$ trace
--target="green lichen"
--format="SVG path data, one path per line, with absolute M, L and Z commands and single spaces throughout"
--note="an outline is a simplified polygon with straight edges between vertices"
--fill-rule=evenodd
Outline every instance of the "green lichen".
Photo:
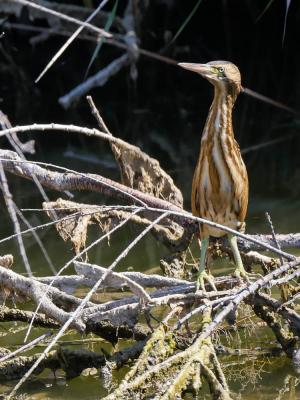
M 106 397 L 106 400 L 130 399 L 144 399 L 148 398 L 170 400 L 181 396 L 182 392 L 191 386 L 196 394 L 201 387 L 201 372 L 202 368 L 206 368 L 206 376 L 208 377 L 213 398 L 219 398 L 214 396 L 214 394 L 221 393 L 220 399 L 230 399 L 229 393 L 224 377 L 220 372 L 216 361 L 216 357 L 210 338 L 203 339 L 203 336 L 199 336 L 197 340 L 185 350 L 179 352 L 176 347 L 175 334 L 166 325 L 161 324 L 154 332 L 148 341 L 136 363 L 126 376 L 119 387 L 110 395 Z M 201 324 L 202 332 L 207 328 L 211 321 L 211 311 L 208 307 L 204 312 Z

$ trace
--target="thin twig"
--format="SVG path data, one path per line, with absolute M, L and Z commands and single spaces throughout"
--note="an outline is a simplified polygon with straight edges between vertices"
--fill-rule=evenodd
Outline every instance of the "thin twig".
M 8 140 L 17 153 L 21 159 L 26 160 L 26 158 L 22 149 L 13 139 L 14 136 L 17 137 L 17 134 L 15 133 L 13 134 L 7 134 L 6 136 Z M 40 193 L 44 200 L 45 201 L 49 202 L 49 199 L 43 187 L 37 178 L 34 174 L 32 174 L 32 178 Z M 53 217 L 57 217 L 55 211 L 52 211 Z M 12 128 L 12 127 L 9 121 L 9 126 L 6 127 L 8 128 Z
M 56 335 L 51 342 L 36 361 L 23 377 L 17 384 L 9 395 L 7 399 L 11 399 L 20 387 L 28 378 L 40 363 L 44 359 L 46 355 L 53 347 L 59 339 L 64 333 L 77 316 L 79 316 L 82 311 L 87 303 L 95 292 L 101 285 L 101 284 L 113 269 L 128 253 L 151 229 L 154 225 L 158 223 L 169 214 L 166 212 L 153 221 L 152 226 L 147 227 L 115 260 L 110 266 L 107 270 L 107 273 L 97 281 L 93 288 L 92 288 L 82 301 L 80 305 L 72 314 Z
M 269 213 L 267 212 L 265 212 L 265 215 L 271 230 L 271 233 L 276 246 L 280 251 L 281 249 L 280 245 L 279 243 L 276 237 L 276 236 L 273 224 Z M 282 265 L 284 264 L 284 260 L 282 256 L 283 255 L 279 255 L 280 263 Z
M 39 75 L 35 81 L 36 84 L 54 64 L 65 51 L 81 32 L 85 27 L 84 25 L 81 25 L 68 39 L 52 58 L 50 61 Z M 102 0 L 98 7 L 96 8 L 86 20 L 85 22 L 88 23 L 92 20 L 105 5 L 109 0 Z
M 6 205 L 12 222 L 14 227 L 14 231 L 15 231 L 20 252 L 27 274 L 31 277 L 33 276 L 28 258 L 26 252 L 23 240 L 21 233 L 20 235 L 21 230 L 20 226 L 14 206 L 14 203 L 10 192 L 5 173 L 3 167 L 2 163 L 0 161 L 0 169 L 1 187 Z
M 300 115 L 299 111 L 284 104 L 243 86 L 243 93 L 258 100 L 289 112 L 295 115 Z M 68 16 L 68 15 L 57 12 L 48 8 L 45 8 L 45 12 L 56 16 L 62 19 L 69 20 L 80 26 L 84 25 L 86 29 L 104 36 L 110 34 L 91 24 L 88 24 L 79 20 Z M 144 56 L 148 57 L 167 64 L 172 65 L 177 67 L 178 63 L 178 60 L 172 59 L 155 52 L 150 51 L 139 47 L 139 53 Z M 7 26 L 17 29 L 47 32 L 48 34 L 52 34 L 65 36 L 69 36 L 70 32 L 65 32 L 54 30 L 51 28 L 47 29 L 28 26 L 21 24 L 6 23 Z M 116 38 L 108 37 L 104 43 L 115 46 L 122 49 L 127 50 L 128 46 L 127 44 L 121 41 Z M 37 5 L 26 0 L 10 0 L 19 3 L 30 3 L 30 8 Z M 85 36 L 81 38 L 90 41 L 92 40 L 98 42 L 98 37 L 94 38 L 89 36 Z
M 72 263 L 83 255 L 87 253 L 91 248 L 98 244 L 106 238 L 107 238 L 113 233 L 119 229 L 129 221 L 131 217 L 131 214 L 129 217 L 122 221 L 108 232 L 93 242 L 87 247 L 77 254 L 70 260 L 57 272 L 56 276 L 58 276 L 72 264 Z M 30 333 L 35 316 L 42 305 L 43 299 L 43 297 L 40 302 L 38 304 L 31 322 L 28 328 L 24 341 L 26 342 L 27 339 Z M 49 289 L 51 288 L 55 281 L 55 277 L 54 277 L 48 286 L 47 290 L 44 294 L 44 298 L 46 298 Z M 141 209 L 137 209 L 133 214 L 133 215 L 141 211 L 139 210 Z
M 232 300 L 217 314 L 213 320 L 208 326 L 201 334 L 197 340 L 204 339 L 210 336 L 211 332 L 219 325 L 230 312 L 234 309 L 246 298 L 265 286 L 269 287 L 274 284 L 274 279 L 278 277 L 290 269 L 296 268 L 300 263 L 300 256 L 295 261 L 286 263 L 280 267 L 259 279 L 253 283 L 248 286 L 241 289 L 237 296 Z
M 97 107 L 96 107 L 94 102 L 92 96 L 87 96 L 86 98 L 88 102 L 91 109 L 92 114 L 95 118 L 97 122 L 100 129 L 103 129 L 104 132 L 110 135 L 112 135 L 111 134 L 102 117 Z
M 28 227 L 31 232 L 31 233 L 39 247 L 46 261 L 49 266 L 51 271 L 55 274 L 57 272 L 48 253 L 39 236 L 36 232 L 36 228 L 35 230 L 30 223 L 27 218 L 25 218 L 23 214 L 16 204 L 13 202 L 16 212 L 25 225 Z M 16 234 L 17 236 L 23 234 L 23 232 L 20 232 Z
M 61 13 L 50 8 L 44 7 L 39 4 L 26 0 L 10 0 L 10 1 L 34 8 L 42 12 L 55 16 L 59 18 L 73 23 L 77 25 L 82 26 L 88 29 L 97 33 L 97 35 L 103 36 L 108 38 L 112 36 L 111 34 L 107 32 L 103 29 L 97 27 L 91 24 L 89 24 L 89 21 L 81 21 L 78 19 L 69 16 L 69 15 Z
M 48 332 L 36 338 L 30 342 L 25 345 L 23 345 L 19 348 L 13 352 L 11 352 L 0 359 L 0 363 L 1 363 L 8 360 L 8 359 L 13 358 L 20 353 L 32 349 L 36 344 L 41 343 L 45 339 L 51 337 L 53 333 L 52 332 Z

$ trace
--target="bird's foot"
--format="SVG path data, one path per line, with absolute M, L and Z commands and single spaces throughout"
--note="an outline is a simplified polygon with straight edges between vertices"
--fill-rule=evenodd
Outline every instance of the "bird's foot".
M 214 283 L 214 277 L 210 274 L 209 274 L 205 271 L 203 271 L 198 274 L 196 285 L 196 291 L 198 291 L 200 289 L 204 291 L 206 291 L 205 285 L 205 281 L 209 284 L 213 291 L 217 291 L 217 289 Z
M 244 281 L 249 284 L 250 284 L 250 279 L 253 274 L 247 273 L 244 268 L 240 268 L 238 266 L 235 270 L 233 275 L 237 278 L 242 281 Z

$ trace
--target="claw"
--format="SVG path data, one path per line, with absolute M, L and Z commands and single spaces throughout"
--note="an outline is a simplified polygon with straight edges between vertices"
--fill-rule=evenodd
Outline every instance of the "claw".
M 240 270 L 239 268 L 236 268 L 233 275 L 239 279 L 241 280 L 245 280 L 249 284 L 251 279 L 256 280 L 262 277 L 262 275 L 258 273 L 251 273 L 247 272 L 243 269 L 244 270 Z
M 245 281 L 246 283 L 250 284 L 250 280 L 251 274 L 247 273 L 244 268 L 238 268 L 238 266 L 235 270 L 233 275 L 238 279 L 242 281 Z
M 217 291 L 217 289 L 214 283 L 214 279 L 212 275 L 209 274 L 205 271 L 201 271 L 203 272 L 200 272 L 197 278 L 196 287 L 196 291 L 198 291 L 200 289 L 204 291 L 206 291 L 205 285 L 205 281 L 209 282 L 208 283 L 211 287 L 213 291 Z

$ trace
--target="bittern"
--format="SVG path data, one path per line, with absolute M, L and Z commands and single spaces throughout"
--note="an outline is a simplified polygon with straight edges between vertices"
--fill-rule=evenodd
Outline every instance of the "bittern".
M 236 230 L 243 229 L 248 203 L 248 180 L 247 171 L 241 155 L 239 147 L 234 137 L 232 118 L 232 110 L 237 97 L 241 90 L 241 76 L 239 70 L 234 64 L 224 61 L 214 61 L 206 64 L 188 63 L 178 63 L 181 67 L 199 74 L 208 80 L 214 87 L 214 97 L 202 135 L 200 153 L 193 178 L 191 200 L 193 214 L 206 219 L 226 226 Z M 214 287 L 212 277 L 205 271 L 206 255 L 210 236 L 219 238 L 227 234 L 223 231 L 205 224 L 200 224 L 201 251 L 197 287 L 204 287 L 205 279 Z M 247 277 L 237 245 L 237 236 L 228 233 L 229 241 L 236 265 L 235 274 L 240 277 Z

